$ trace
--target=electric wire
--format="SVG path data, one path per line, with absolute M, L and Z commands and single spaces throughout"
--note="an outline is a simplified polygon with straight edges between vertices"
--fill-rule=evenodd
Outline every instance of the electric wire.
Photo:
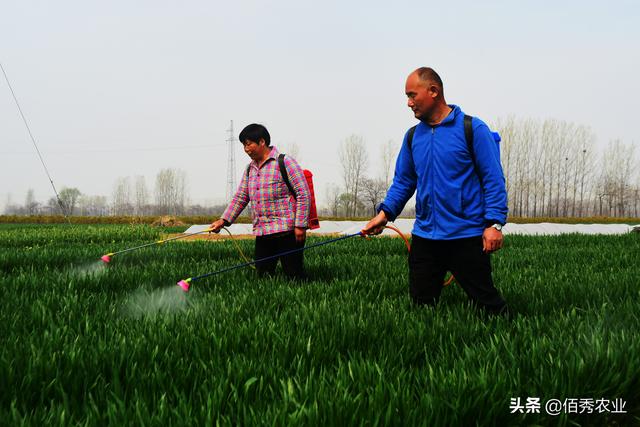
M 54 191 L 56 198 L 61 210 L 64 217 L 70 224 L 70 220 L 68 216 L 64 205 L 61 200 L 57 190 L 42 156 L 38 147 L 35 139 L 30 128 L 27 120 L 24 114 L 13 89 L 6 72 L 4 68 L 0 62 L 0 68 L 2 71 L 13 98 L 27 130 L 31 140 L 48 178 Z

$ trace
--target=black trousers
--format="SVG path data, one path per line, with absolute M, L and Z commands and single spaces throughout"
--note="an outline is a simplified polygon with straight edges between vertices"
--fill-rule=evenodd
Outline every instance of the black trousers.
M 450 240 L 431 240 L 412 235 L 411 252 L 409 258 L 410 295 L 414 303 L 421 305 L 436 305 L 443 288 L 443 283 L 447 270 L 455 276 L 456 280 L 474 303 L 492 313 L 503 313 L 506 309 L 506 303 L 494 285 L 493 281 L 489 254 L 483 252 L 481 236 L 469 238 Z
M 294 231 L 291 231 L 256 237 L 255 244 L 255 259 L 257 260 L 304 247 L 304 242 L 296 242 Z M 285 275 L 294 279 L 306 279 L 306 274 L 304 268 L 303 250 L 301 250 L 282 257 L 277 257 L 264 261 L 256 263 L 256 269 L 259 277 L 274 274 L 278 261 L 280 259 Z

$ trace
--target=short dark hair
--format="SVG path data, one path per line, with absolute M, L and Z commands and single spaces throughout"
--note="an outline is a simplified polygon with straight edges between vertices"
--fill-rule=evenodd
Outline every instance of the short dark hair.
M 260 139 L 264 139 L 266 146 L 270 146 L 270 135 L 266 127 L 260 124 L 253 123 L 248 125 L 240 132 L 239 137 L 240 142 L 243 143 L 248 140 L 258 143 Z
M 442 80 L 435 70 L 429 67 L 421 67 L 415 70 L 421 81 L 431 81 L 435 83 L 439 86 L 442 91 L 443 89 L 443 84 Z

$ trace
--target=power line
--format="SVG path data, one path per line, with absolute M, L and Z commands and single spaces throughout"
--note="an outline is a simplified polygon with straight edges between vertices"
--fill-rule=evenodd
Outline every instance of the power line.
M 34 137 L 29 126 L 25 116 L 21 108 L 12 86 L 9 80 L 4 68 L 0 62 L 0 68 L 2 71 L 8 86 L 27 130 L 31 140 L 44 169 L 53 189 L 56 196 L 57 201 L 61 209 L 62 213 L 69 223 L 71 223 L 67 215 L 66 210 L 60 198 L 47 167 L 39 150 Z

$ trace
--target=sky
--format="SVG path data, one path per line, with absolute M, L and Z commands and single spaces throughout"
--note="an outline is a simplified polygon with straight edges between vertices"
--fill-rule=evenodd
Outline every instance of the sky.
M 368 148 L 367 176 L 381 176 L 381 147 L 391 139 L 399 146 L 406 129 L 416 123 L 403 94 L 406 75 L 420 66 L 432 66 L 443 78 L 447 101 L 490 123 L 508 117 L 563 120 L 592 127 L 601 150 L 613 139 L 637 145 L 640 138 L 637 116 L 640 111 L 640 2 L 630 0 L 596 1 L 395 1 L 237 1 L 233 2 L 144 0 L 24 1 L 0 0 L 0 63 L 4 68 L 56 188 L 77 187 L 83 194 L 110 196 L 119 177 L 144 175 L 151 191 L 157 174 L 163 167 L 185 170 L 192 204 L 225 204 L 228 160 L 228 130 L 233 119 L 235 138 L 247 123 L 262 123 L 270 130 L 273 145 L 285 151 L 297 145 L 299 164 L 313 172 L 318 204 L 324 204 L 328 184 L 342 184 L 339 145 L 352 134 L 362 136 Z M 0 75 L 0 210 L 9 201 L 23 205 L 27 191 L 33 188 L 37 200 L 44 202 L 55 195 L 4 78 Z M 238 141 L 234 144 L 237 182 L 249 160 Z

